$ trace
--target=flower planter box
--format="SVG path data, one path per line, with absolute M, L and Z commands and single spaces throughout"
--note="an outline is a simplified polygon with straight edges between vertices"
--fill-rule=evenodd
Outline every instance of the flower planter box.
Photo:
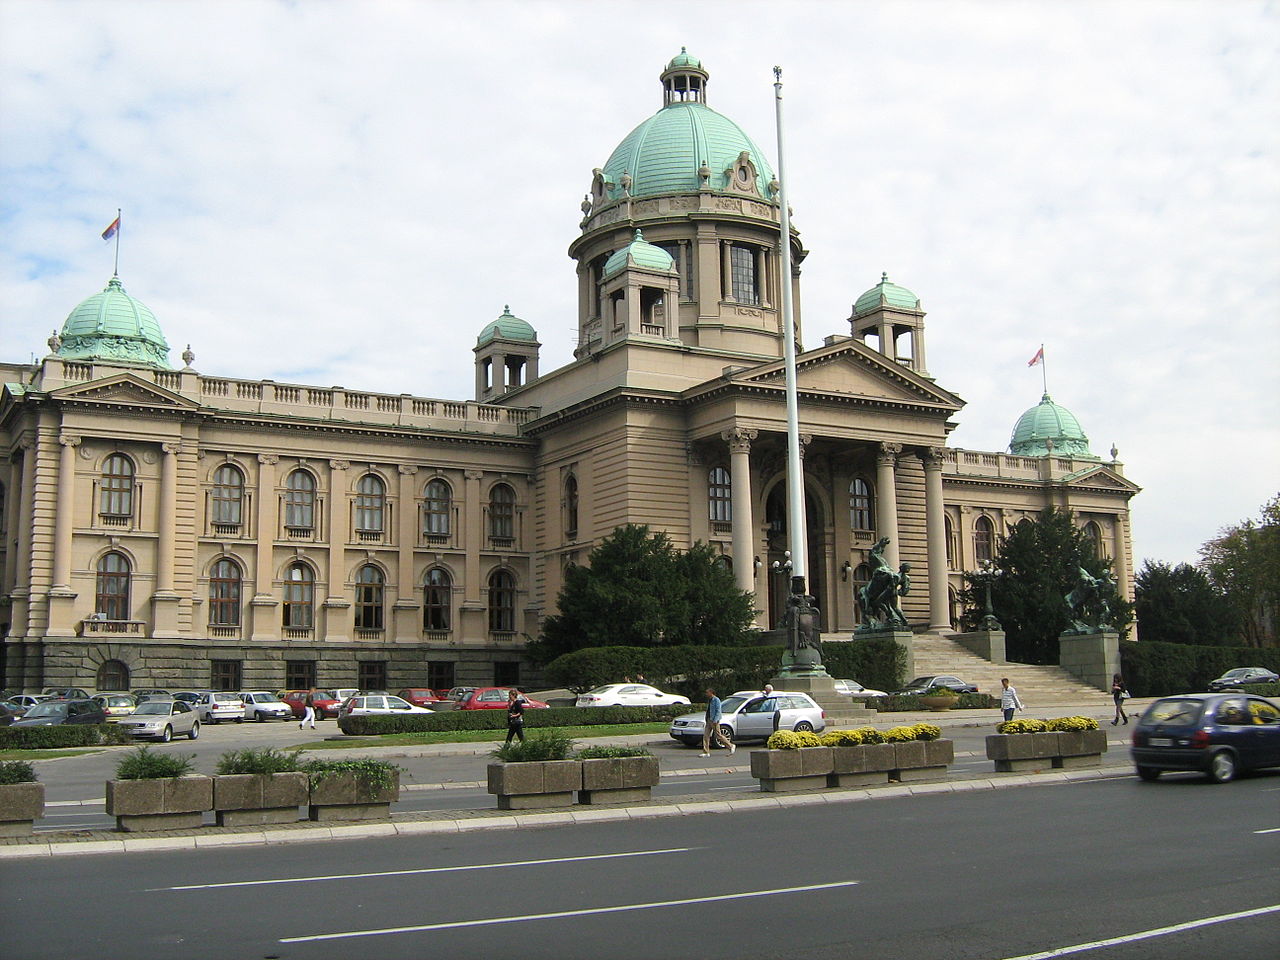
M 833 771 L 828 777 L 828 787 L 854 787 L 888 783 L 892 769 L 896 769 L 896 752 L 893 744 L 865 744 L 843 746 L 831 748 L 833 760 Z
M 1101 764 L 1101 754 L 1107 750 L 1105 734 L 1100 730 L 1033 733 L 1029 734 L 994 734 L 986 737 L 987 758 L 994 761 L 996 772 L 1015 772 L 1095 766 Z
M 1080 731 L 1061 731 L 1057 733 L 1059 754 L 1051 760 L 1055 768 L 1071 769 L 1086 767 L 1096 767 L 1101 765 L 1101 755 L 1108 750 L 1106 735 L 1101 729 Z
M 790 792 L 819 789 L 828 787 L 828 779 L 833 772 L 832 747 L 807 747 L 793 750 L 769 750 L 753 751 L 750 755 L 752 776 L 759 780 L 761 790 L 765 792 Z
M 116 818 L 118 831 L 129 832 L 198 828 L 203 825 L 203 814 L 213 807 L 213 779 L 206 776 L 137 780 L 111 780 L 106 782 L 106 813 Z
M 650 800 L 652 787 L 659 782 L 659 766 L 657 757 L 631 757 L 586 759 L 581 761 L 582 784 L 578 794 L 578 802 L 583 804 L 635 802 Z
M 954 760 L 954 746 L 952 741 L 944 739 L 929 741 L 919 741 L 899 742 L 893 744 L 896 765 L 889 775 L 891 779 L 903 782 L 908 782 L 940 779 L 946 776 L 948 767 Z
M 575 792 L 583 789 L 583 762 L 574 760 L 537 761 L 489 764 L 487 768 L 487 791 L 497 796 L 498 809 L 532 809 L 573 805 Z
M 33 823 L 43 815 L 45 791 L 45 784 L 38 782 L 21 783 L 0 785 L 0 838 L 27 836 L 33 834 Z
M 390 818 L 390 804 L 398 800 L 399 786 L 399 770 L 391 772 L 392 783 L 384 787 L 373 787 L 348 772 L 322 778 L 310 785 L 308 804 L 308 820 L 322 822 L 342 820 L 384 820 Z
M 300 771 L 272 774 L 221 775 L 213 778 L 213 807 L 218 826 L 236 826 L 294 822 L 299 819 L 299 807 L 309 804 L 308 776 Z

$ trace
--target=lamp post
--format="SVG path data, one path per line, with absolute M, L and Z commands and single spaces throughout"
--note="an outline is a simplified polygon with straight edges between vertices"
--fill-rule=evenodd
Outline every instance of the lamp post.
M 971 582 L 981 585 L 984 590 L 984 614 L 980 623 L 981 629 L 988 631 L 1003 631 L 1003 627 L 994 615 L 992 600 L 992 585 L 999 577 L 1003 576 L 1004 571 L 998 568 L 990 560 L 982 560 L 978 570 L 966 574 L 966 578 Z

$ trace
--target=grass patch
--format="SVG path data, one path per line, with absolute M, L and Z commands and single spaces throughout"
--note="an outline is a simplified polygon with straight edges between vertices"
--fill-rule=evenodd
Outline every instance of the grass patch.
M 479 743 L 501 741 L 505 740 L 505 729 L 498 730 L 450 731 L 392 734 L 363 738 L 345 737 L 340 740 L 319 741 L 302 744 L 300 748 L 309 751 L 371 747 L 426 745 L 448 743 Z M 670 726 L 669 722 L 639 724 L 578 726 L 555 728 L 573 739 L 581 739 L 640 734 L 666 734 Z
M 74 749 L 12 750 L 0 750 L 0 760 L 24 760 L 31 761 L 105 753 L 104 749 Z

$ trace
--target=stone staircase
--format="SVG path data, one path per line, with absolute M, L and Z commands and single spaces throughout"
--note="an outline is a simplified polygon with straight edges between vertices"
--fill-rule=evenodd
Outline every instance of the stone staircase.
M 914 636 L 915 676 L 950 674 L 977 686 L 979 691 L 998 697 L 1001 689 L 1000 679 L 1007 676 L 1030 714 L 1039 706 L 1087 703 L 1096 700 L 1101 706 L 1109 702 L 1109 693 L 1088 685 L 1061 668 L 1054 666 L 1041 666 L 1008 662 L 994 663 L 976 655 L 957 642 L 936 634 L 922 633 Z M 828 642 L 849 641 L 848 634 L 828 634 L 821 638 Z

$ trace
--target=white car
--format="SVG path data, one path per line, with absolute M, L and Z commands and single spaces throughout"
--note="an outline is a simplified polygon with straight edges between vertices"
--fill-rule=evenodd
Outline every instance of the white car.
M 806 731 L 819 732 L 825 729 L 825 711 L 805 693 L 789 693 L 776 691 L 770 694 L 742 691 L 722 700 L 721 730 L 729 740 L 735 743 L 747 739 L 767 739 L 775 730 Z M 668 731 L 671 738 L 690 746 L 701 746 L 706 716 L 704 711 L 682 715 L 673 721 Z
M 339 718 L 346 716 L 405 714 L 434 714 L 432 710 L 416 706 L 401 698 L 393 695 L 361 695 L 349 698 L 340 706 L 338 714 Z
M 224 720 L 232 720 L 239 723 L 244 719 L 245 706 L 238 693 L 207 691 L 202 693 L 196 707 L 201 721 L 216 724 Z
M 866 699 L 889 696 L 885 692 L 868 688 L 851 679 L 835 679 L 834 684 L 836 693 L 856 699 Z
M 119 720 L 118 725 L 133 737 L 156 739 L 168 743 L 175 736 L 187 736 L 191 741 L 198 738 L 200 730 L 199 715 L 187 702 L 157 699 L 141 702 L 132 714 Z
M 268 720 L 286 720 L 292 718 L 292 709 L 277 697 L 275 693 L 264 691 L 241 691 L 238 695 L 244 703 L 243 718 L 247 720 L 254 720 L 258 722 L 264 722 Z
M 628 706 L 659 705 L 690 705 L 690 699 L 681 696 L 664 693 L 656 688 L 645 684 L 628 683 L 602 685 L 578 696 L 575 702 L 575 707 Z

